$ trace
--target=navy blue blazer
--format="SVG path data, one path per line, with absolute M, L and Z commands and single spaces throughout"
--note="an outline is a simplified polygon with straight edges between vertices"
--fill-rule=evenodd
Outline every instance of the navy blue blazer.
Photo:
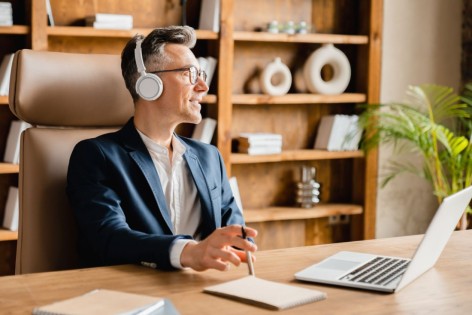
M 158 175 L 150 155 L 134 125 L 133 118 L 121 130 L 91 139 L 83 140 L 75 146 L 70 159 L 67 180 L 67 194 L 77 220 L 79 233 L 78 241 L 79 255 L 83 266 L 95 266 L 147 262 L 155 263 L 159 269 L 172 269 L 169 252 L 172 242 L 177 239 L 191 239 L 191 235 L 175 235 Z M 216 147 L 183 137 L 178 137 L 186 148 L 184 157 L 196 186 L 201 203 L 201 221 L 199 229 L 203 240 L 217 228 L 233 224 L 244 224 L 242 212 L 237 206 L 228 181 L 226 171 L 220 154 Z

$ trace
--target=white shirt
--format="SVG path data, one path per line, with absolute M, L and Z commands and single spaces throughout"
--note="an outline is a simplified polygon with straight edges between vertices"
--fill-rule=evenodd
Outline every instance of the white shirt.
M 199 239 L 199 235 L 196 234 L 201 218 L 201 207 L 197 189 L 190 173 L 183 155 L 187 149 L 174 135 L 172 138 L 172 149 L 173 147 L 172 161 L 169 160 L 169 153 L 167 148 L 157 143 L 138 130 L 138 132 L 150 154 L 159 177 L 173 226 L 175 235 L 181 234 L 190 235 L 195 239 Z M 183 239 L 177 239 L 172 245 L 170 252 L 170 258 L 172 266 L 176 268 L 183 268 L 180 262 L 180 257 L 183 249 L 188 242 L 193 242 L 193 240 Z

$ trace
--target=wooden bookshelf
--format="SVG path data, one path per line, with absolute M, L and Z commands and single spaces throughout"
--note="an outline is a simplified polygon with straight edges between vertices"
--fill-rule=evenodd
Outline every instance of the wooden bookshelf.
M 4 95 L 0 96 L 0 106 L 6 106 L 4 105 L 8 106 L 8 96 L 2 96 Z
M 18 164 L 4 163 L 0 163 L 0 174 L 14 174 L 19 172 L 19 166 Z
M 312 149 L 318 124 L 324 114 L 354 114 L 358 103 L 379 103 L 383 1 L 307 0 L 221 0 L 220 32 L 197 30 L 198 42 L 194 52 L 198 56 L 213 56 L 219 60 L 210 93 L 203 98 L 205 116 L 217 120 L 215 143 L 223 156 L 228 176 L 237 176 L 247 222 L 261 231 L 260 248 L 276 248 L 348 240 L 372 238 L 375 234 L 375 225 L 377 174 L 377 151 L 372 151 L 367 154 L 361 151 L 333 152 Z M 0 46 L 0 53 L 5 54 L 24 48 L 47 51 L 120 54 L 125 43 L 137 33 L 146 35 L 155 27 L 180 24 L 181 8 L 178 1 L 156 0 L 143 0 L 138 7 L 133 0 L 113 1 L 99 1 L 92 5 L 61 0 L 51 0 L 56 26 L 47 26 L 45 0 L 18 0 L 15 7 L 24 10 L 24 20 L 17 25 L 0 29 L 0 35 L 7 40 Z M 349 88 L 341 95 L 324 95 L 294 92 L 281 96 L 271 96 L 246 90 L 247 81 L 276 57 L 281 57 L 294 72 L 310 53 L 325 43 L 332 43 L 345 52 L 351 64 L 352 73 Z M 296 208 L 291 199 L 294 175 L 301 165 L 312 165 L 318 169 L 317 179 L 322 185 L 322 204 L 310 209 Z M 283 134 L 284 147 L 281 154 L 256 156 L 232 152 L 233 139 L 241 132 L 273 132 Z M 131 30 L 101 30 L 78 25 L 88 16 L 98 12 L 133 14 L 135 28 Z M 273 34 L 254 30 L 264 28 L 274 17 L 271 12 L 283 13 L 283 20 L 305 21 L 316 25 L 316 34 Z M 0 163 L 0 173 L 4 177 L 5 187 L 17 181 L 18 165 Z M 7 109 L 8 97 L 0 95 L 0 107 L 3 111 L 2 130 L 8 130 L 7 126 L 12 118 Z M 190 25 L 198 29 L 198 11 L 201 1 L 187 2 L 194 8 L 187 11 Z M 328 217 L 343 214 L 351 217 L 350 224 L 334 227 L 328 224 Z M 15 233 L 0 231 L 0 240 L 16 240 Z M 348 233 L 335 234 L 346 227 Z M 284 242 L 288 234 L 291 242 Z
M 280 207 L 271 207 L 260 209 L 244 209 L 244 216 L 247 223 L 293 220 L 300 220 L 322 218 L 340 215 L 355 215 L 362 214 L 363 212 L 362 206 L 351 204 L 319 204 L 311 208 Z
M 281 96 L 273 96 L 262 94 L 237 94 L 232 96 L 232 103 L 235 105 L 253 105 L 284 104 L 288 105 L 297 104 L 309 104 L 320 103 L 327 104 L 334 103 L 332 104 L 346 103 L 350 104 L 355 103 L 362 103 L 366 101 L 366 95 L 361 93 L 347 93 L 339 95 L 305 94 L 302 93 L 298 94 L 288 94 Z
M 12 231 L 0 228 L 0 242 L 3 241 L 14 241 L 18 239 L 18 231 Z
M 315 150 L 304 149 L 306 150 L 284 150 L 281 154 L 259 155 L 251 155 L 240 153 L 233 153 L 231 156 L 231 164 L 245 164 L 277 162 L 292 161 L 300 161 L 323 160 L 343 159 L 358 158 L 363 158 L 364 154 L 363 151 L 337 151 Z
M 287 34 L 273 34 L 265 32 L 247 32 L 239 31 L 234 33 L 234 41 L 245 41 L 268 42 L 304 43 L 316 43 L 323 44 L 321 43 L 344 44 L 368 44 L 369 40 L 368 36 L 354 35 L 328 34 L 295 34 L 291 35 Z
M 30 27 L 25 25 L 15 25 L 11 26 L 0 26 L 0 34 L 9 35 L 28 35 L 30 32 Z
M 141 34 L 146 35 L 150 33 L 154 28 L 134 28 L 130 30 L 118 30 L 96 29 L 92 27 L 78 26 L 55 26 L 53 27 L 47 27 L 47 33 L 48 37 L 92 37 L 119 38 L 123 38 L 128 39 L 132 37 L 136 34 Z M 197 30 L 197 38 L 200 40 L 214 40 L 218 39 L 218 33 L 210 31 L 202 30 Z

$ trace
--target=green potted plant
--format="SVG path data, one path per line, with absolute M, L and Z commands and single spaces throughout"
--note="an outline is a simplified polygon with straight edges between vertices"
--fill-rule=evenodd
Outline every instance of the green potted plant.
M 470 119 L 472 115 L 472 84 L 466 85 L 462 96 L 455 93 L 451 87 L 424 84 L 426 85 L 410 86 L 407 91 L 407 101 L 403 103 L 391 103 L 383 105 L 369 105 L 364 107 L 359 119 L 360 126 L 366 130 L 363 137 L 363 149 L 368 150 L 381 144 L 392 144 L 396 150 L 406 150 L 417 153 L 423 159 L 423 165 L 419 167 L 411 162 L 399 162 L 393 159 L 388 161 L 388 170 L 382 182 L 382 187 L 386 185 L 394 178 L 402 173 L 409 172 L 425 178 L 432 184 L 433 192 L 440 203 L 444 197 L 472 185 L 472 123 Z M 462 229 L 467 228 L 467 213 L 472 213 L 469 206 L 458 226 Z

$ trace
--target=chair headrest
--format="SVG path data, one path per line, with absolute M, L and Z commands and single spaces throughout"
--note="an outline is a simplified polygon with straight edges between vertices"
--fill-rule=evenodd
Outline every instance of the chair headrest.
M 120 56 L 116 55 L 83 54 L 37 51 L 24 49 L 16 52 L 13 62 L 9 95 L 9 105 L 12 112 L 20 119 L 34 125 L 84 127 L 106 127 L 123 125 L 133 115 L 134 105 L 121 74 L 120 61 Z

